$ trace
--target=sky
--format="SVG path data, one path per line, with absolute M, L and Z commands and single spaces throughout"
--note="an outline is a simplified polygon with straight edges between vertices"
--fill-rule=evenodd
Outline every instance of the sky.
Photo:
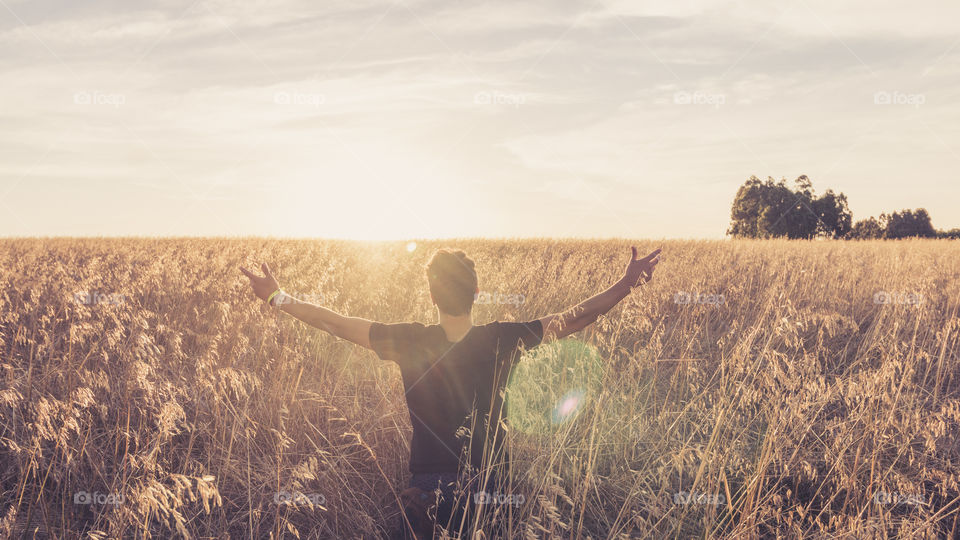
M 0 236 L 282 236 L 375 239 L 503 237 L 723 238 L 736 189 L 752 175 L 790 180 L 807 174 L 819 193 L 829 188 L 847 194 L 855 220 L 902 208 L 927 208 L 937 229 L 960 228 L 960 2 L 950 1 L 834 0 L 693 1 L 601 0 L 512 1 L 223 0 L 95 1 L 0 0 Z

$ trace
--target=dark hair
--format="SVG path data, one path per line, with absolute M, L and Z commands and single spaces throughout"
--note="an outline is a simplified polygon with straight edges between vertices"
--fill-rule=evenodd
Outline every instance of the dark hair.
M 438 307 L 442 312 L 452 315 L 464 315 L 470 312 L 475 299 L 475 295 L 478 285 L 478 281 L 473 261 L 461 250 L 439 249 L 433 256 L 426 267 L 427 277 L 431 294 Z

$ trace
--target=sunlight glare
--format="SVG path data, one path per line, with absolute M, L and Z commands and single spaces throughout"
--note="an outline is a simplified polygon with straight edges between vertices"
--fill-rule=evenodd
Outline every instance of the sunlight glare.
M 580 409 L 584 402 L 585 391 L 577 389 L 569 392 L 563 396 L 553 411 L 552 417 L 554 424 L 560 424 L 573 417 Z

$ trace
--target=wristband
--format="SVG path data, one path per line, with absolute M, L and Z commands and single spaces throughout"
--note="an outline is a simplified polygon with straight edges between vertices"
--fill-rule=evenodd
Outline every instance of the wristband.
M 272 302 L 275 296 L 282 292 L 279 288 L 278 289 L 271 293 L 266 300 L 267 305 L 273 305 Z

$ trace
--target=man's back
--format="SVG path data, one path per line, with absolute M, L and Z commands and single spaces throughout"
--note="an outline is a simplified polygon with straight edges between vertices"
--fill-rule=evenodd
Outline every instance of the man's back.
M 499 458 L 503 440 L 498 419 L 502 419 L 502 393 L 511 369 L 518 359 L 518 350 L 535 347 L 543 338 L 543 329 L 539 320 L 525 323 L 504 323 L 496 322 L 474 327 L 458 342 L 450 342 L 441 326 L 416 323 L 383 324 L 375 323 L 370 326 L 370 344 L 380 358 L 396 362 L 400 366 L 413 430 L 410 467 L 412 473 L 458 472 L 463 449 L 469 444 L 469 462 L 478 469 L 483 463 L 485 441 L 490 437 L 490 446 L 486 452 Z
M 248 277 L 257 297 L 306 323 L 363 347 L 373 349 L 382 359 L 394 361 L 400 365 L 413 429 L 410 468 L 413 473 L 409 489 L 403 492 L 412 511 L 403 510 L 409 529 L 416 523 L 429 530 L 434 522 L 447 523 L 443 516 L 453 516 L 452 506 L 456 497 L 452 487 L 467 464 L 480 468 L 499 465 L 507 457 L 502 454 L 503 391 L 520 349 L 535 347 L 544 340 L 561 339 L 588 326 L 627 296 L 633 288 L 649 280 L 659 260 L 659 248 L 640 260 L 634 247 L 622 277 L 607 289 L 562 312 L 554 313 L 527 323 L 494 323 L 473 327 L 472 308 L 479 290 L 474 262 L 461 251 L 438 250 L 425 267 L 431 300 L 436 306 L 439 324 L 428 326 L 418 323 L 384 324 L 358 317 L 349 317 L 321 306 L 295 301 L 282 290 L 266 263 L 260 265 L 265 276 L 259 276 L 243 267 L 241 271 Z M 429 518 L 424 511 L 419 520 L 411 517 L 415 509 L 430 508 L 429 497 L 438 487 L 444 495 L 438 501 L 436 518 Z M 463 336 L 453 343 L 447 336 Z M 493 476 L 484 479 L 497 481 L 495 470 Z

